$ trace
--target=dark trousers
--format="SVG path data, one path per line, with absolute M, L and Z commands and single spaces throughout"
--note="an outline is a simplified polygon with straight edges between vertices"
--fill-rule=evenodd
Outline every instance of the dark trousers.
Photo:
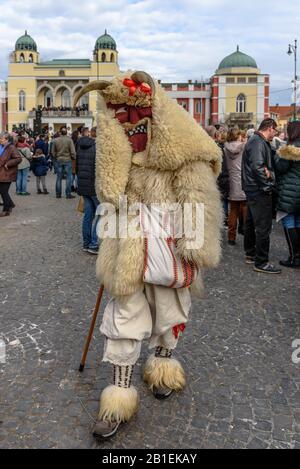
M 248 210 L 248 214 L 245 226 L 244 239 L 244 248 L 247 256 L 255 256 L 255 266 L 261 266 L 269 261 L 270 237 L 272 226 L 272 196 L 266 193 L 262 193 L 255 197 L 247 200 Z
M 9 195 L 9 190 L 11 183 L 12 182 L 0 182 L 0 195 L 2 196 L 3 202 L 3 211 L 5 212 L 9 211 L 10 208 L 14 207 L 13 201 Z

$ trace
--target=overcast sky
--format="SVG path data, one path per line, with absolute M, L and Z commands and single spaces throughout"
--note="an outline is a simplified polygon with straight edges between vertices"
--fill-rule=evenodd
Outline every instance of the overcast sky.
M 13 50 L 16 40 L 27 30 L 37 43 L 42 61 L 60 58 L 92 58 L 92 52 L 96 39 L 107 29 L 116 41 L 119 54 L 119 63 L 122 70 L 131 69 L 143 69 L 164 81 L 183 81 L 210 77 L 215 71 L 223 58 L 236 50 L 237 43 L 241 50 L 254 58 L 262 72 L 271 74 L 271 103 L 289 104 L 291 100 L 291 81 L 293 77 L 293 56 L 287 56 L 288 44 L 296 39 L 300 28 L 300 0 L 287 0 L 280 2 L 273 0 L 254 0 L 250 1 L 234 0 L 64 0 L 58 3 L 51 0 L 0 0 L 1 23 L 0 34 L 0 78 L 7 79 L 7 65 L 9 53 Z

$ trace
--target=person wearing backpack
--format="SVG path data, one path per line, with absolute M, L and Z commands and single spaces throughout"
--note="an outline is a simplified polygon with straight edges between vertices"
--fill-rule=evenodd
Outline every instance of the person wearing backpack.
M 19 136 L 16 145 L 16 147 L 22 160 L 18 167 L 17 177 L 16 184 L 16 191 L 17 195 L 25 195 L 27 196 L 31 194 L 27 190 L 28 176 L 30 168 L 30 162 L 32 158 L 32 154 L 30 150 L 29 146 L 26 142 L 24 136 Z

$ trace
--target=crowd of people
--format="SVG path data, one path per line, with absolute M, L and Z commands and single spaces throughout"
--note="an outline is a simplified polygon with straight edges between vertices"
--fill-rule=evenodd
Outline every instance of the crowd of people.
M 282 224 L 289 251 L 288 259 L 279 261 L 282 266 L 299 269 L 300 265 L 300 121 L 293 121 L 289 123 L 285 132 L 277 128 L 276 122 L 272 119 L 265 119 L 260 125 L 257 131 L 250 128 L 247 132 L 234 128 L 227 131 L 222 128 L 217 129 L 213 126 L 209 126 L 206 130 L 221 148 L 223 153 L 222 171 L 219 177 L 218 181 L 223 203 L 225 218 L 225 224 L 228 228 L 228 243 L 231 247 L 236 245 L 237 231 L 244 236 L 244 247 L 247 264 L 254 264 L 254 271 L 272 274 L 280 274 L 282 270 L 269 262 L 270 238 L 274 219 Z
M 51 140 L 48 134 L 41 134 L 34 139 L 22 129 L 19 134 L 4 132 L 0 135 L 0 194 L 2 198 L 2 205 L 3 209 L 0 213 L 0 217 L 10 216 L 15 205 L 9 193 L 12 183 L 16 182 L 16 196 L 31 196 L 27 189 L 30 170 L 36 178 L 36 188 L 37 194 L 48 194 L 46 179 L 48 172 L 53 169 L 56 176 L 56 199 L 62 199 L 62 182 L 65 178 L 65 189 L 66 199 L 72 199 L 77 196 L 71 194 L 76 191 L 83 200 L 84 213 L 82 225 L 83 251 L 92 254 L 98 254 L 98 241 L 96 231 L 98 219 L 96 212 L 99 202 L 96 195 L 95 184 L 96 128 L 89 129 L 81 126 L 68 137 L 67 127 L 62 127 L 59 132 L 55 134 Z
M 288 259 L 279 261 L 282 266 L 300 269 L 300 121 L 289 122 L 285 132 L 277 128 L 276 122 L 271 119 L 264 119 L 257 131 L 251 129 L 244 131 L 237 128 L 227 129 L 220 127 L 208 126 L 206 131 L 222 150 L 223 156 L 222 171 L 218 179 L 225 217 L 225 224 L 228 228 L 228 245 L 235 246 L 238 233 L 244 236 L 244 247 L 247 264 L 253 263 L 255 271 L 274 274 L 281 273 L 281 269 L 269 262 L 270 238 L 274 218 L 282 224 L 289 251 Z M 35 176 L 37 194 L 48 194 L 46 176 L 53 168 L 56 175 L 56 198 L 62 198 L 62 180 L 66 179 L 65 188 L 66 199 L 73 199 L 72 191 L 83 197 L 84 205 L 84 213 L 82 226 L 83 250 L 93 254 L 98 253 L 98 243 L 96 228 L 99 217 L 96 214 L 99 202 L 95 191 L 96 128 L 90 129 L 81 126 L 69 136 L 65 126 L 52 138 L 47 134 L 41 134 L 34 139 L 24 130 L 17 135 L 5 132 L 0 135 L 0 192 L 3 208 L 0 217 L 9 216 L 15 206 L 9 192 L 12 183 L 16 181 L 16 195 L 21 196 L 30 196 L 27 188 L 29 172 Z

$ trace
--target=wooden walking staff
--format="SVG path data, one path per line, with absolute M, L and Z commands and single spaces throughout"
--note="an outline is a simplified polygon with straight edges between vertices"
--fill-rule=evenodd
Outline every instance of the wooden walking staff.
M 104 290 L 104 285 L 101 285 L 99 289 L 98 295 L 93 314 L 92 320 L 89 331 L 88 337 L 87 337 L 85 345 L 80 364 L 79 371 L 83 372 L 85 365 L 88 352 L 90 344 L 93 334 L 101 302 Z

